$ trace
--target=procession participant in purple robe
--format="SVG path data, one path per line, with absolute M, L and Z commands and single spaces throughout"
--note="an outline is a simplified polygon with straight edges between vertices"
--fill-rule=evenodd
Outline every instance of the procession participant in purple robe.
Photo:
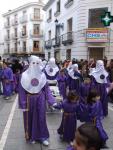
M 59 68 L 58 67 L 55 63 L 55 58 L 50 58 L 50 59 L 48 63 L 45 68 L 45 73 L 47 80 L 56 80 L 56 78 L 59 72 Z
M 6 100 L 8 100 L 12 94 L 13 91 L 12 90 L 13 84 L 12 86 L 13 82 L 13 72 L 11 68 L 10 69 L 5 61 L 3 64 L 3 71 L 2 78 L 3 90 L 3 94 Z
M 108 74 L 104 67 L 104 64 L 102 60 L 98 60 L 96 64 L 96 67 L 90 74 L 92 78 L 92 87 L 96 88 L 97 90 L 98 91 L 99 91 L 100 95 L 101 103 L 102 101 L 103 112 L 104 116 L 107 116 L 108 114 L 108 93 L 107 88 L 109 88 L 110 84 Z
M 91 79 L 87 77 L 88 78 L 85 78 L 83 83 L 81 84 L 80 89 L 80 95 L 86 102 L 87 98 L 87 97 L 91 89 Z
M 67 99 L 66 99 L 62 102 L 58 104 L 55 106 L 54 107 L 58 109 L 63 109 L 63 114 L 61 124 L 58 130 L 57 131 L 60 136 L 64 141 L 72 143 L 74 139 L 75 135 L 76 128 L 77 124 L 76 112 L 78 104 L 77 105 L 79 98 L 79 97 L 75 91 L 70 91 L 68 94 Z
M 97 127 L 91 123 L 86 123 L 84 124 L 83 124 L 79 127 L 78 128 L 76 132 L 74 143 L 74 145 L 73 146 L 69 146 L 65 149 L 68 150 L 101 150 L 102 147 L 103 149 L 103 141 Z
M 103 118 L 103 113 L 102 104 L 100 100 L 100 96 L 96 89 L 92 89 L 94 90 L 91 90 L 88 96 L 87 101 L 89 113 L 89 122 L 93 122 L 95 124 L 99 131 L 101 135 L 101 137 L 103 140 L 103 145 L 105 145 L 107 140 L 108 140 L 108 138 L 107 134 L 103 128 L 102 122 L 101 121 Z
M 80 85 L 83 80 L 82 75 L 81 75 L 79 70 L 78 69 L 78 64 L 74 64 L 73 66 L 73 70 L 72 68 L 68 73 L 68 83 L 67 81 L 69 88 L 69 90 L 76 90 L 79 95 L 80 91 Z
M 44 145 L 48 146 L 49 144 L 48 140 L 49 136 L 49 134 L 46 122 L 46 102 L 50 103 L 49 104 L 49 105 L 53 105 L 55 102 L 55 100 L 51 92 L 47 83 L 45 74 L 42 72 L 40 64 L 40 60 L 39 58 L 35 56 L 31 56 L 30 59 L 30 64 L 28 68 L 25 72 L 23 72 L 21 77 L 19 91 L 19 108 L 23 110 L 25 112 L 23 113 L 24 121 L 25 134 L 26 140 L 27 140 L 34 143 L 34 141 L 39 141 L 43 143 Z
M 61 69 L 59 73 L 59 74 L 56 79 L 57 79 L 59 90 L 60 94 L 63 98 L 64 100 L 66 98 L 66 94 L 67 82 L 67 78 L 64 72 L 64 69 Z

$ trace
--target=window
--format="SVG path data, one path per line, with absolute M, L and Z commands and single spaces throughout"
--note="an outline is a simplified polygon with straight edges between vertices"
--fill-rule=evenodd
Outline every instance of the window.
M 17 37 L 17 28 L 13 29 L 15 30 L 15 37 Z
M 104 25 L 101 21 L 101 17 L 107 10 L 108 12 L 108 8 L 97 8 L 95 9 L 89 9 L 89 18 L 88 27 L 91 28 L 99 28 L 104 27 Z
M 17 41 L 15 44 L 15 52 L 17 52 Z
M 60 12 L 60 0 L 58 0 L 57 5 L 57 12 Z
M 9 27 L 10 23 L 10 19 L 11 18 L 7 17 L 7 24 Z
M 33 44 L 33 50 L 35 51 L 39 51 L 39 41 L 34 41 Z
M 49 19 L 52 19 L 52 9 L 50 9 L 49 12 Z
M 71 60 L 71 49 L 67 49 L 66 54 L 66 58 L 67 60 Z
M 51 39 L 51 30 L 48 31 L 48 37 L 50 41 Z
M 25 24 L 22 28 L 22 36 L 25 36 L 26 34 L 26 26 Z
M 34 28 L 33 31 L 34 29 L 33 33 L 35 34 L 39 34 L 40 32 L 40 25 L 38 24 L 34 24 Z
M 26 15 L 27 11 L 25 9 L 23 12 L 23 16 Z
M 67 30 L 68 32 L 72 32 L 72 27 L 73 29 L 72 24 L 72 18 L 70 18 L 67 22 L 67 28 L 68 26 Z
M 18 21 L 18 16 L 19 15 L 15 14 L 14 19 L 15 23 L 19 22 Z
M 10 30 L 7 30 L 7 36 L 9 40 L 10 37 Z
M 10 50 L 10 44 L 7 44 L 7 51 L 9 54 Z
M 34 18 L 37 18 L 35 19 L 40 18 L 40 9 L 38 8 L 34 8 Z
M 26 52 L 26 41 L 24 41 L 23 44 L 23 51 Z

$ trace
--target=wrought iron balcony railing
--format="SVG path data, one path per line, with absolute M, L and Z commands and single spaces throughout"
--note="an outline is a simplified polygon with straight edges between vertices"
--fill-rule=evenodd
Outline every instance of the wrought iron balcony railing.
M 62 44 L 66 46 L 67 45 L 71 45 L 73 42 L 73 32 L 67 32 L 67 33 L 62 35 Z
M 49 41 L 45 41 L 45 48 L 47 49 L 51 49 L 52 45 L 52 40 L 47 40 Z
M 52 39 L 52 45 L 55 49 L 55 47 L 59 47 L 61 43 L 61 37 L 59 36 Z

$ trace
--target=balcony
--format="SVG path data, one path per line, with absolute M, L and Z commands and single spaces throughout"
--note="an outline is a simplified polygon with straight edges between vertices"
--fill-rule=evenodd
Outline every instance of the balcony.
M 55 17 L 58 17 L 60 14 L 60 10 L 57 10 L 54 14 Z
M 73 4 L 74 0 L 67 0 L 67 2 L 65 4 L 65 8 L 68 8 Z
M 18 39 L 18 35 L 13 33 L 11 36 L 12 40 L 17 40 Z
M 56 38 L 52 39 L 52 46 L 55 48 L 60 46 L 61 42 L 61 38 L 59 37 L 54 37 Z
M 45 48 L 47 49 L 51 49 L 52 45 L 52 40 L 47 40 L 49 41 L 45 41 Z
M 10 41 L 10 36 L 5 35 L 4 40 L 6 41 Z
M 27 33 L 23 31 L 21 31 L 20 34 L 20 38 L 27 38 Z
M 14 26 L 18 25 L 18 20 L 17 19 L 13 19 L 12 22 L 12 26 Z
M 30 36 L 33 38 L 43 38 L 43 33 L 41 32 L 31 30 L 30 32 Z
M 4 24 L 5 29 L 6 28 L 10 28 L 10 23 L 6 22 Z
M 28 16 L 27 15 L 23 15 L 20 19 L 20 23 L 26 23 L 28 20 Z
M 16 48 L 11 48 L 11 51 L 9 52 L 13 53 L 17 53 L 18 49 Z
M 43 16 L 42 16 L 38 14 L 31 14 L 30 18 L 32 22 L 33 21 L 42 21 L 43 20 Z
M 49 24 L 52 20 L 52 18 L 48 18 L 47 21 Z
M 71 45 L 73 42 L 73 32 L 67 32 L 67 33 L 62 35 L 62 43 L 64 46 L 69 45 Z

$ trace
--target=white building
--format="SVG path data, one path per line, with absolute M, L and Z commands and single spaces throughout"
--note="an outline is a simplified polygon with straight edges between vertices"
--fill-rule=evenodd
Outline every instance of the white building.
M 55 56 L 58 60 L 73 59 L 71 58 L 82 59 L 88 59 L 92 57 L 96 58 L 97 59 L 101 59 L 105 56 L 109 59 L 113 58 L 113 24 L 113 22 L 109 28 L 105 28 L 103 23 L 101 21 L 101 16 L 105 14 L 105 11 L 110 11 L 112 16 L 113 14 L 113 0 L 49 0 L 49 2 L 45 5 L 44 9 L 46 12 L 46 17 L 45 24 L 46 28 L 45 33 L 45 55 L 47 60 L 50 56 Z
M 3 56 L 4 52 L 4 43 L 3 32 L 4 31 L 0 30 L 0 56 Z
M 16 55 L 35 54 L 42 56 L 44 53 L 43 49 L 44 49 L 43 45 L 44 45 L 43 41 L 44 36 L 43 35 L 44 23 L 43 21 L 44 17 L 44 13 L 45 13 L 42 9 L 44 5 L 44 3 L 40 1 L 38 2 L 32 2 L 24 5 L 13 10 L 9 10 L 7 13 L 3 14 L 4 20 L 4 54 L 9 56 L 9 54 L 12 55 Z

